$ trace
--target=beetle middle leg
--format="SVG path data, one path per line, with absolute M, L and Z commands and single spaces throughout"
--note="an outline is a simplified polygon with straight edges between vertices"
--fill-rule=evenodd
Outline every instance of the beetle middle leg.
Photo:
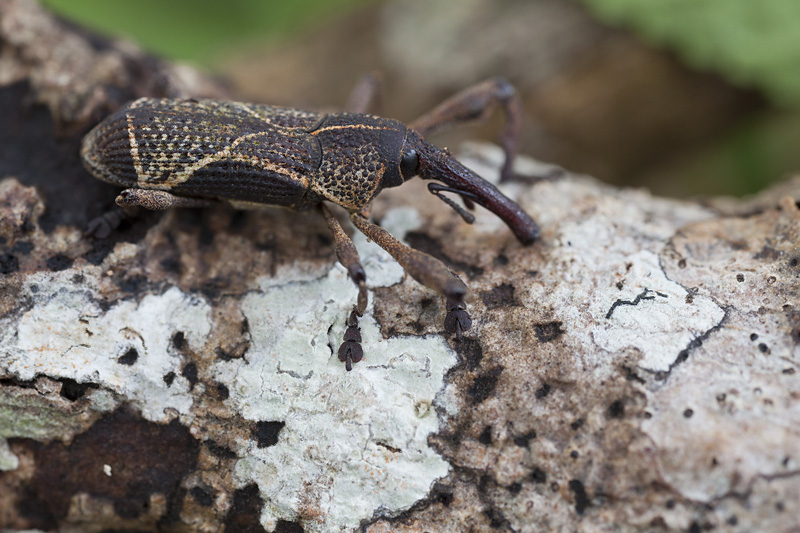
M 522 104 L 516 90 L 507 80 L 500 78 L 493 78 L 457 93 L 429 112 L 415 120 L 410 127 L 420 133 L 423 137 L 432 132 L 458 123 L 486 118 L 492 109 L 492 105 L 498 103 L 503 107 L 507 118 L 507 126 L 500 139 L 506 158 L 501 172 L 500 181 L 506 181 L 513 176 L 513 162 L 518 150 L 523 116 Z
M 337 257 L 340 263 L 346 268 L 351 279 L 356 285 L 359 291 L 357 302 L 347 320 L 347 329 L 344 335 L 343 343 L 339 346 L 338 355 L 339 360 L 345 362 L 347 371 L 352 370 L 352 364 L 360 361 L 363 357 L 363 350 L 361 346 L 361 340 L 360 329 L 358 325 L 358 318 L 362 316 L 366 309 L 367 301 L 366 274 L 361 264 L 357 249 L 338 221 L 331 213 L 324 204 L 320 203 L 319 207 L 334 237 L 334 245 Z
M 381 77 L 376 71 L 363 75 L 351 92 L 345 107 L 345 111 L 356 113 L 367 113 L 373 108 L 379 106 L 382 81 Z
M 357 213 L 352 213 L 350 217 L 353 223 L 359 230 L 389 253 L 415 280 L 445 296 L 447 312 L 445 320 L 445 331 L 455 334 L 458 339 L 462 338 L 462 333 L 471 327 L 472 321 L 466 309 L 464 298 L 467 293 L 467 287 L 460 279 L 450 272 L 446 265 L 439 260 L 427 254 L 406 246 L 384 229 L 370 222 Z

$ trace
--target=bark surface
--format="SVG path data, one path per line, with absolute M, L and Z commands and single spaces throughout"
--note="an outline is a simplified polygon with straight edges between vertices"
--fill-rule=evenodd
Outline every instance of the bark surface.
M 367 274 L 370 301 L 361 323 L 365 358 L 348 374 L 335 355 L 358 292 L 336 261 L 332 240 L 322 216 L 273 210 L 242 212 L 223 207 L 152 214 L 128 222 L 104 240 L 84 237 L 85 224 L 111 206 L 116 190 L 89 177 L 77 158 L 81 135 L 108 111 L 142 95 L 225 96 L 222 90 L 196 74 L 148 57 L 127 44 L 104 41 L 54 19 L 32 2 L 1 0 L 0 7 L 0 308 L 0 528 L 98 532 L 112 527 L 135 530 L 400 531 L 503 531 L 788 530 L 800 521 L 800 363 L 800 179 L 749 200 L 676 201 L 604 185 L 592 178 L 561 173 L 528 159 L 519 160 L 518 174 L 559 176 L 500 185 L 541 224 L 542 239 L 523 248 L 501 222 L 483 210 L 471 227 L 415 181 L 378 197 L 372 216 L 400 240 L 442 259 L 470 287 L 473 327 L 461 342 L 443 335 L 444 301 L 408 277 L 390 257 L 357 233 L 353 236 Z M 487 179 L 495 180 L 502 162 L 501 149 L 482 144 L 464 147 L 459 160 Z

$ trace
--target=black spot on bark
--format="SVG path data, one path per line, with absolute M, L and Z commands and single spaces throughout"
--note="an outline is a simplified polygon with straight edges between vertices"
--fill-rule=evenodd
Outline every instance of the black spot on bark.
M 759 351 L 765 354 L 769 354 L 770 352 L 770 350 L 767 344 L 764 343 L 760 343 L 758 346 Z
M 514 286 L 507 284 L 502 284 L 482 294 L 482 299 L 488 310 L 491 309 L 514 306 L 517 305 L 514 296 Z
M 550 342 L 560 337 L 565 332 L 562 328 L 562 322 L 558 321 L 553 321 L 553 322 L 537 324 L 534 327 L 535 334 L 539 342 L 545 343 Z
M 466 364 L 467 369 L 474 370 L 478 368 L 483 356 L 482 349 L 480 343 L 476 340 L 465 336 L 461 341 L 456 344 L 456 352 Z
M 119 357 L 117 360 L 118 363 L 123 365 L 132 366 L 137 361 L 139 356 L 138 351 L 134 348 L 129 348 L 126 353 Z
M 229 390 L 227 386 L 219 382 L 216 386 L 217 395 L 219 399 L 223 401 L 229 398 L 230 394 Z
M 197 486 L 190 489 L 189 493 L 198 504 L 203 507 L 211 507 L 214 501 L 214 496 L 213 489 L 206 488 Z
M 530 476 L 534 483 L 541 484 L 545 483 L 547 479 L 546 473 L 541 469 L 537 467 L 534 467 L 533 471 Z
M 179 258 L 175 257 L 168 257 L 161 260 L 160 263 L 161 268 L 165 271 L 173 274 L 180 275 L 182 272 L 182 266 Z
M 574 479 L 569 481 L 568 486 L 573 493 L 575 498 L 575 509 L 578 514 L 583 514 L 585 510 L 591 503 L 584 486 L 581 481 Z
M 454 501 L 454 495 L 451 486 L 443 483 L 436 483 L 432 489 L 431 498 L 433 502 L 439 503 L 446 507 L 447 507 Z
M 574 430 L 577 430 L 584 425 L 584 419 L 580 418 L 571 423 L 570 427 Z
M 73 263 L 73 259 L 63 254 L 55 254 L 46 260 L 46 264 L 48 268 L 52 271 L 62 271 L 67 269 L 71 267 Z
M 92 243 L 92 247 L 82 256 L 86 261 L 95 266 L 99 266 L 110 253 L 113 249 L 114 243 L 103 240 L 104 241 L 96 241 Z
M 151 494 L 162 493 L 169 503 L 178 498 L 181 479 L 195 468 L 199 446 L 187 429 L 175 421 L 167 425 L 147 422 L 125 407 L 98 419 L 85 433 L 76 436 L 68 446 L 59 441 L 44 445 L 27 439 L 12 439 L 15 443 L 26 446 L 33 452 L 37 469 L 25 488 L 31 498 L 25 498 L 29 503 L 36 502 L 36 515 L 59 521 L 66 517 L 71 499 L 76 493 L 87 493 L 93 497 L 111 502 L 117 514 L 123 518 L 135 518 L 148 511 Z M 104 470 L 104 465 L 111 466 L 113 475 L 109 477 Z
M 737 282 L 741 283 L 745 281 L 744 275 L 740 273 L 736 275 L 736 278 Z
M 535 439 L 537 435 L 535 430 L 531 430 L 525 434 L 513 437 L 514 443 L 519 447 L 528 447 L 531 440 Z
M 517 482 L 515 482 L 508 486 L 509 491 L 512 495 L 516 495 L 520 492 L 522 488 L 522 484 Z
M 467 395 L 471 398 L 472 403 L 477 404 L 483 402 L 493 394 L 497 384 L 502 368 L 497 368 L 485 374 L 477 376 L 467 391 Z
M 193 362 L 189 362 L 182 368 L 181 374 L 190 384 L 190 390 L 199 382 L 197 365 Z
M 301 524 L 297 522 L 287 521 L 282 519 L 278 521 L 274 530 L 274 533 L 304 533 L 304 529 Z
M 133 275 L 119 281 L 118 285 L 121 291 L 128 294 L 136 294 L 140 292 L 143 285 L 147 283 L 146 277 L 139 275 Z
M 616 400 L 610 404 L 607 413 L 609 418 L 613 418 L 620 419 L 624 417 L 625 412 L 625 408 L 624 401 L 620 399 L 621 400 Z
M 200 231 L 198 237 L 199 244 L 203 246 L 208 246 L 213 244 L 215 232 L 204 223 L 200 226 Z
M 11 274 L 19 270 L 19 263 L 18 258 L 14 255 L 7 253 L 3 253 L 5 254 L 0 254 L 0 274 L 6 275 Z
M 493 507 L 491 507 L 487 510 L 483 512 L 489 520 L 489 524 L 490 528 L 495 529 L 510 529 L 510 524 L 507 518 L 503 514 L 500 510 Z
M 540 387 L 535 393 L 536 400 L 537 399 L 542 399 L 546 397 L 550 392 L 551 390 L 551 386 L 547 383 L 543 383 Z
M 230 218 L 228 228 L 233 231 L 240 232 L 247 227 L 247 219 L 246 210 L 232 210 Z
M 60 378 L 59 380 L 62 384 L 60 395 L 70 401 L 75 401 L 84 396 L 89 389 L 97 389 L 98 386 L 90 383 L 86 384 L 78 383 L 77 381 L 70 378 Z
M 690 418 L 693 416 L 694 412 L 691 408 L 684 410 L 683 415 L 686 418 Z
M 225 520 L 225 531 L 231 531 L 254 533 L 260 533 L 266 531 L 260 523 L 260 517 L 263 500 L 255 483 L 251 483 L 245 487 L 235 491 L 233 495 L 233 503 Z
M 34 244 L 29 241 L 19 241 L 11 248 L 11 252 L 16 253 L 22 255 L 28 255 L 34 248 Z
M 639 376 L 632 368 L 622 365 L 621 369 L 624 373 L 626 380 L 631 381 L 635 381 L 642 384 L 646 383 L 644 379 Z
M 233 459 L 237 457 L 235 453 L 229 448 L 225 446 L 219 445 L 216 441 L 212 439 L 207 439 L 204 443 L 207 448 L 211 454 L 221 459 Z
M 171 341 L 173 346 L 177 350 L 181 350 L 185 347 L 186 341 L 184 332 L 178 331 L 173 334 Z
M 58 518 L 50 510 L 47 502 L 43 500 L 41 495 L 37 493 L 28 486 L 19 491 L 17 509 L 19 515 L 29 521 L 30 526 L 36 529 L 43 530 L 50 530 L 54 531 L 58 530 L 59 524 Z
M 235 354 L 231 353 L 225 350 L 220 347 L 216 347 L 214 350 L 216 357 L 223 361 L 231 361 L 240 357 Z
M 215 278 L 208 281 L 202 284 L 199 289 L 202 294 L 211 300 L 215 300 L 221 295 L 224 288 L 228 286 L 228 283 L 224 280 Z
M 505 255 L 501 253 L 495 258 L 494 263 L 499 266 L 506 266 L 509 262 L 509 258 Z
M 252 434 L 256 441 L 259 448 L 263 448 L 272 446 L 278 443 L 280 431 L 285 427 L 285 422 L 279 421 L 258 421 Z
M 171 371 L 169 372 L 163 376 L 163 380 L 164 382 L 168 387 L 172 385 L 176 376 L 175 371 Z
M 492 442 L 492 426 L 486 426 L 483 431 L 478 438 L 479 443 L 489 446 Z

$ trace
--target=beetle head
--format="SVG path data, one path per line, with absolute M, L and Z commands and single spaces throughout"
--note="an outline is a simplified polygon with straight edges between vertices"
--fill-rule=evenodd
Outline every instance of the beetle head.
M 428 189 L 455 210 L 468 223 L 474 222 L 474 216 L 454 201 L 442 194 L 446 192 L 461 196 L 467 208 L 472 209 L 475 202 L 497 215 L 511 230 L 521 243 L 527 245 L 532 243 L 539 237 L 539 228 L 533 219 L 516 203 L 501 193 L 494 185 L 483 179 L 462 165 L 446 150 L 441 150 L 424 140 L 416 131 L 409 129 L 406 133 L 405 141 L 399 162 L 401 175 L 406 180 L 416 175 L 424 179 L 435 180 L 444 184 L 428 183 Z

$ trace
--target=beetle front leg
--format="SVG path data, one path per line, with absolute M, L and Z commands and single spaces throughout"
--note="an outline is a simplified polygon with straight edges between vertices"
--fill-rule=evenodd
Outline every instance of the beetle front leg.
M 175 195 L 166 191 L 159 190 L 139 189 L 132 188 L 123 190 L 116 198 L 116 204 L 122 207 L 141 207 L 150 210 L 163 210 L 173 208 L 186 208 L 205 207 L 214 204 L 213 200 L 185 197 Z
M 515 89 L 506 79 L 494 78 L 459 92 L 426 114 L 411 123 L 410 127 L 420 133 L 423 137 L 432 132 L 458 123 L 486 118 L 490 112 L 493 104 L 498 103 L 504 108 L 507 119 L 506 129 L 500 139 L 506 158 L 501 173 L 500 181 L 506 181 L 513 176 L 513 162 L 519 146 L 523 113 L 520 99 Z
M 101 239 L 108 237 L 112 231 L 118 227 L 123 220 L 135 217 L 138 213 L 138 208 L 144 208 L 150 210 L 163 210 L 171 208 L 183 208 L 204 207 L 214 204 L 213 200 L 183 197 L 165 191 L 130 188 L 123 190 L 117 197 L 115 201 L 118 207 L 90 221 L 85 231 L 86 235 Z
M 365 312 L 367 303 L 366 274 L 361 264 L 357 249 L 338 221 L 331 213 L 324 204 L 320 203 L 319 207 L 334 237 L 334 245 L 337 257 L 340 263 L 346 268 L 351 279 L 356 285 L 359 291 L 357 302 L 347 320 L 347 329 L 344 335 L 343 342 L 338 349 L 338 357 L 340 361 L 345 362 L 347 371 L 352 370 L 352 364 L 360 361 L 363 357 L 363 350 L 361 346 L 361 340 L 360 329 L 358 325 L 358 319 Z
M 427 254 L 409 247 L 403 244 L 383 228 L 371 223 L 357 213 L 353 213 L 350 217 L 355 226 L 363 233 L 385 250 L 416 280 L 422 284 L 438 292 L 446 297 L 447 314 L 445 320 L 445 330 L 456 335 L 458 339 L 462 338 L 462 333 L 471 327 L 472 321 L 466 309 L 464 298 L 467 293 L 467 286 L 449 270 L 446 265 L 439 260 Z

